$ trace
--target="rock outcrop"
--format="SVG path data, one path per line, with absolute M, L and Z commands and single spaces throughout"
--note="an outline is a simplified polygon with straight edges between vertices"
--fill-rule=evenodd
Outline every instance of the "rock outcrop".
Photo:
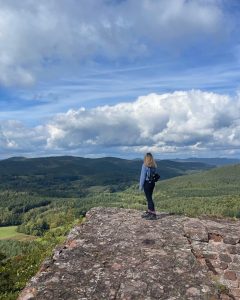
M 142 219 L 139 211 L 134 210 L 111 208 L 95 208 L 88 211 L 86 222 L 74 228 L 69 235 L 65 244 L 55 249 L 53 257 L 45 262 L 36 276 L 32 278 L 20 295 L 18 299 L 23 300 L 35 299 L 39 300 L 116 299 L 166 299 L 170 300 L 199 299 L 205 300 L 228 299 L 240 299 L 240 222 L 221 220 L 197 219 L 161 213 L 154 221 Z

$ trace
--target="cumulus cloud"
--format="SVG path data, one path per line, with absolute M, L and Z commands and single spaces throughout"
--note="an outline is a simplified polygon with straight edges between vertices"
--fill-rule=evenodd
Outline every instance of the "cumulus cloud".
M 66 0 L 44 0 L 40 1 L 28 0 L 21 1 L 15 0 L 6 1 L 0 0 L 0 84 L 7 85 L 32 85 L 46 70 L 52 70 L 61 67 L 72 71 L 76 67 L 87 61 L 99 61 L 99 59 L 115 60 L 119 58 L 131 59 L 152 53 L 153 46 L 166 48 L 177 44 L 179 49 L 183 46 L 187 45 L 196 38 L 223 35 L 228 26 L 221 6 L 219 1 L 201 0 L 164 0 L 160 1 L 146 0 L 113 1 L 99 0 Z
M 0 144 L 9 150 L 30 148 L 35 153 L 40 150 L 49 153 L 74 153 L 80 155 L 98 153 L 118 153 L 119 155 L 152 151 L 157 154 L 168 154 L 175 153 L 175 157 L 180 153 L 186 156 L 193 154 L 219 155 L 237 152 L 240 148 L 240 98 L 232 98 L 227 95 L 191 90 L 193 91 L 177 91 L 173 93 L 161 94 L 151 94 L 139 97 L 134 103 L 122 103 L 112 106 L 101 106 L 89 109 L 70 110 L 66 113 L 56 115 L 52 121 L 32 129 L 28 129 L 19 123 L 9 122 L 2 126 L 0 132 Z
M 27 128 L 22 122 L 15 120 L 10 120 L 6 121 L 0 121 L 0 154 L 6 156 L 15 155 L 19 153 L 36 153 L 40 150 L 45 147 L 46 141 L 46 137 L 48 133 L 43 126 L 38 126 L 34 128 Z

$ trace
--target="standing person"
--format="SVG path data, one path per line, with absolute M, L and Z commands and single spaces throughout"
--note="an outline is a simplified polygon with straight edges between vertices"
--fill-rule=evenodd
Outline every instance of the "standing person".
M 154 181 L 151 177 L 152 174 L 156 173 L 157 164 L 156 163 L 151 153 L 146 153 L 142 167 L 141 172 L 140 179 L 139 188 L 142 192 L 143 189 L 147 200 L 148 210 L 141 216 L 144 218 L 149 220 L 153 220 L 156 219 L 155 205 L 154 204 L 152 197 L 153 191 L 155 186 L 155 182 Z

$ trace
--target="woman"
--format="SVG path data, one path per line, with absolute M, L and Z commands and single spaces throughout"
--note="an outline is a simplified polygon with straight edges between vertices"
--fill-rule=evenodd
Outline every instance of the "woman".
M 139 188 L 142 192 L 143 189 L 147 200 L 148 208 L 148 210 L 141 216 L 144 218 L 149 220 L 153 220 L 156 219 L 156 215 L 154 203 L 152 197 L 153 192 L 155 185 L 155 183 L 153 179 L 151 179 L 151 175 L 155 173 L 156 171 L 157 166 L 151 153 L 146 153 L 142 167 L 141 172 L 140 179 Z

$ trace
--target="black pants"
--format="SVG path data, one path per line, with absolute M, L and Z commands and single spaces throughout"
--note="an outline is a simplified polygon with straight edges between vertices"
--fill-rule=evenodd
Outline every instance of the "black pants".
M 146 196 L 148 207 L 149 210 L 154 211 L 155 211 L 155 208 L 154 203 L 152 197 L 153 191 L 155 186 L 155 182 L 151 182 L 145 181 L 144 184 L 144 192 Z

